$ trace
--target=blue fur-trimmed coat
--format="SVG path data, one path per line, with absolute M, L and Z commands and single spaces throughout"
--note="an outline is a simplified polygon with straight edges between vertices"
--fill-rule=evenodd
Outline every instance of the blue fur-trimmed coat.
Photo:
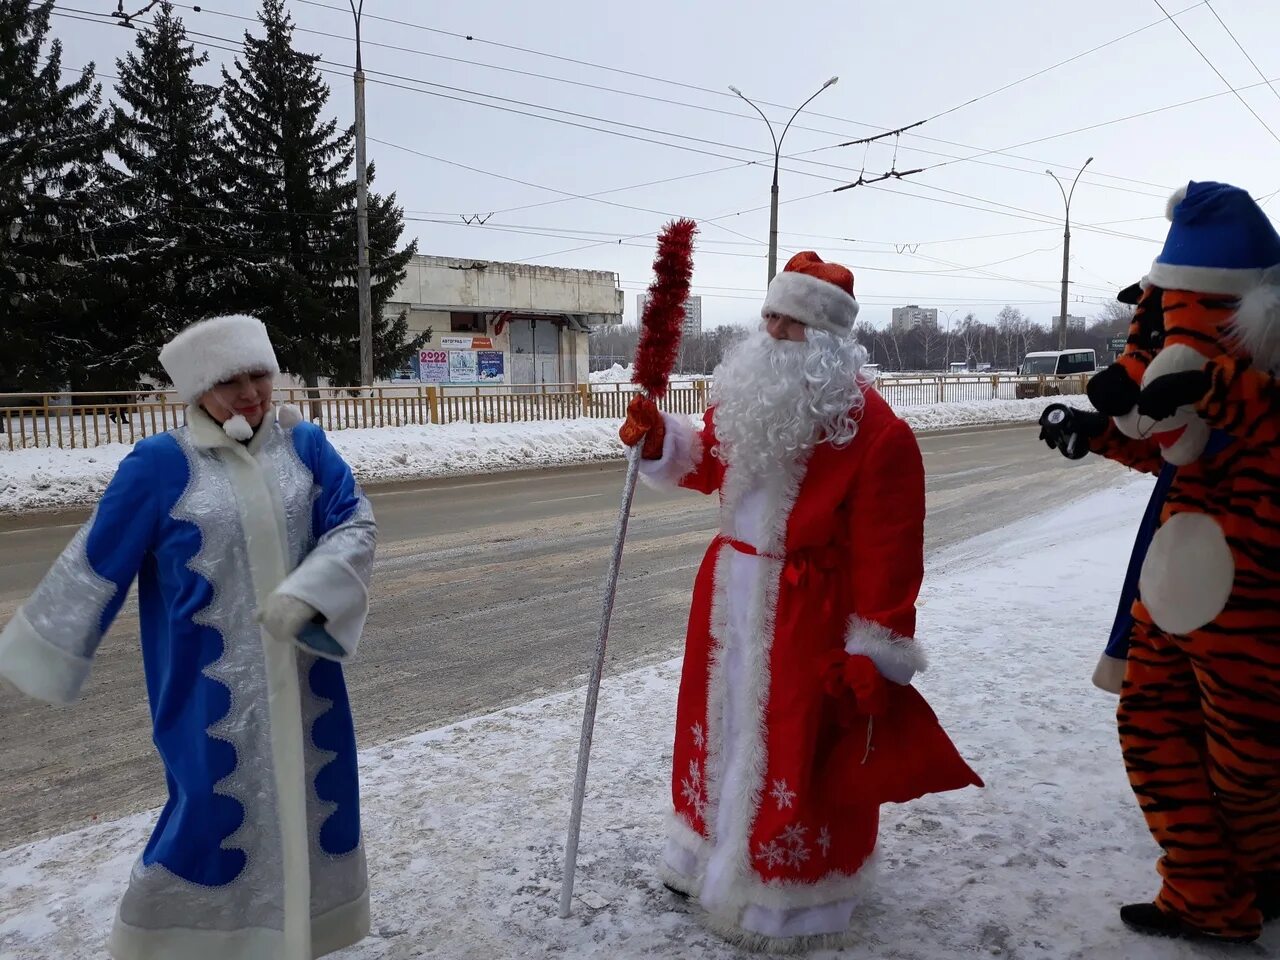
M 234 441 L 204 412 L 191 410 L 187 427 L 141 441 L 122 463 L 93 514 L 34 593 L 0 634 L 0 674 L 29 695 L 55 703 L 74 699 L 88 675 L 95 650 L 137 579 L 142 652 L 155 741 L 165 768 L 169 795 L 122 899 L 108 946 L 120 960 L 308 960 L 359 941 L 369 928 L 367 873 L 360 829 L 356 746 L 341 661 L 354 653 L 365 620 L 376 536 L 373 510 L 321 430 L 309 424 L 282 427 L 273 412 L 247 446 Z M 320 657 L 293 640 L 271 636 L 257 623 L 257 614 L 274 590 L 299 598 L 327 616 L 326 628 L 343 650 L 339 659 Z

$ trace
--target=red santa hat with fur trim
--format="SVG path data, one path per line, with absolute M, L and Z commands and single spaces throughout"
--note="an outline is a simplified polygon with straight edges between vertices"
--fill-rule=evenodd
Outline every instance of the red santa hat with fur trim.
M 793 256 L 782 271 L 770 283 L 762 309 L 762 316 L 774 314 L 788 317 L 804 325 L 844 337 L 851 332 L 860 306 L 854 296 L 854 278 L 852 272 L 842 265 L 825 262 L 816 252 L 806 251 Z

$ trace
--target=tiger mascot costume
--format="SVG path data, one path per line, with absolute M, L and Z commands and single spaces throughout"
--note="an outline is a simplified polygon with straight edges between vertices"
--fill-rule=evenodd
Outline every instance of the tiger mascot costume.
M 1170 199 L 1167 243 L 1146 278 L 1119 298 L 1138 303 L 1122 356 L 1090 381 L 1088 396 L 1096 412 L 1053 405 L 1043 415 L 1041 438 L 1074 460 L 1092 452 L 1160 477 L 1131 568 L 1134 602 L 1124 610 L 1094 680 L 1119 695 L 1118 723 L 1125 767 L 1147 823 L 1163 854 L 1157 866 L 1163 882 L 1154 902 L 1122 906 L 1121 921 L 1141 933 L 1241 943 L 1256 941 L 1265 921 L 1280 917 L 1280 443 L 1280 256 L 1280 237 L 1247 192 L 1224 184 L 1196 181 Z

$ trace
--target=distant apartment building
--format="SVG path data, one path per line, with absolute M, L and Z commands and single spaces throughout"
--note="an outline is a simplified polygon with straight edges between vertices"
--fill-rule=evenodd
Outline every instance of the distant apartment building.
M 892 328 L 894 332 L 903 333 L 919 328 L 938 329 L 938 312 L 936 308 L 922 308 L 917 305 L 908 305 L 892 309 Z
M 683 327 L 683 335 L 693 337 L 701 336 L 702 328 L 702 320 L 701 297 L 697 295 L 690 295 L 685 302 L 685 317 Z M 648 298 L 646 294 L 637 294 L 637 323 L 643 317 Z

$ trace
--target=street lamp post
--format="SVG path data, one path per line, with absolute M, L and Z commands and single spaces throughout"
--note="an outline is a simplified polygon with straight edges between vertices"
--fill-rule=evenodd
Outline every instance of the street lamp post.
M 762 110 L 735 86 L 730 85 L 729 90 L 751 106 L 766 122 L 775 146 L 775 157 L 771 190 L 769 254 L 768 255 L 768 280 L 772 281 L 776 274 L 777 254 L 780 152 L 782 143 L 791 124 L 807 105 L 828 88 L 837 83 L 839 77 L 833 76 L 795 110 L 784 128 L 781 137 L 775 134 L 773 126 Z
M 950 356 L 952 333 L 952 324 L 954 316 L 958 311 L 958 308 L 947 311 L 940 311 L 947 319 L 947 323 L 945 333 L 945 342 L 944 373 L 950 373 Z
M 365 77 L 362 65 L 361 34 L 361 19 L 364 0 L 348 0 L 354 18 L 356 50 L 354 77 L 357 193 L 357 224 L 358 290 L 360 345 L 360 373 L 363 387 L 371 388 L 374 381 L 374 369 L 372 335 L 371 286 L 369 254 L 366 141 Z
M 1071 185 L 1070 191 L 1065 189 L 1061 181 L 1053 171 L 1048 169 L 1044 171 L 1053 178 L 1058 185 L 1063 196 L 1065 209 L 1064 218 L 1064 245 L 1058 342 L 1058 350 L 1065 350 L 1067 338 L 1067 308 L 1069 277 L 1070 233 L 1070 203 L 1077 183 L 1085 169 L 1092 161 L 1094 157 L 1089 157 L 1081 167 Z

